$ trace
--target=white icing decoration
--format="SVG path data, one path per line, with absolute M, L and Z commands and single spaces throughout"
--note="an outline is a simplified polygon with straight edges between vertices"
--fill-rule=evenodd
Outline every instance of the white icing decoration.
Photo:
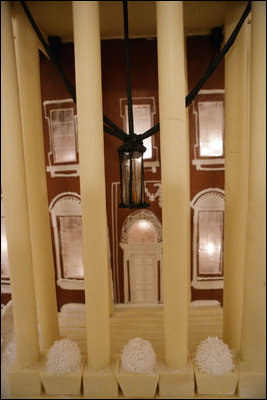
M 122 351 L 121 360 L 121 368 L 127 372 L 142 373 L 147 373 L 152 372 L 156 365 L 156 356 L 153 348 L 150 342 L 147 340 L 137 337 L 138 338 L 131 339 L 124 347 Z
M 61 375 L 73 372 L 79 368 L 81 364 L 81 353 L 77 343 L 73 341 L 68 338 L 66 338 L 54 342 L 54 343 L 50 349 L 47 354 L 46 371 L 47 373 L 52 374 Z
M 232 371 L 234 367 L 233 356 L 227 344 L 226 344 L 220 339 L 216 336 L 209 337 L 201 341 L 197 348 L 196 354 L 194 360 L 201 372 L 205 372 L 211 375 L 222 375 L 228 373 Z

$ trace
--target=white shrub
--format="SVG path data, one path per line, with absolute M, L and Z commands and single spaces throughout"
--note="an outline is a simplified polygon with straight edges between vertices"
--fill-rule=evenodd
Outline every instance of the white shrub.
M 69 373 L 73 372 L 79 368 L 81 363 L 81 353 L 77 343 L 67 338 L 66 339 L 62 339 L 54 342 L 54 343 L 50 349 L 47 354 L 46 371 L 47 373 L 60 375 Z
M 201 372 L 205 372 L 211 375 L 222 375 L 232 371 L 234 367 L 233 356 L 227 344 L 217 337 L 207 337 L 205 340 L 201 341 L 197 348 L 196 354 L 194 360 Z
M 156 364 L 156 356 L 153 348 L 150 342 L 147 340 L 137 337 L 138 338 L 131 339 L 124 347 L 122 351 L 121 360 L 121 368 L 127 372 L 142 373 L 152 372 Z

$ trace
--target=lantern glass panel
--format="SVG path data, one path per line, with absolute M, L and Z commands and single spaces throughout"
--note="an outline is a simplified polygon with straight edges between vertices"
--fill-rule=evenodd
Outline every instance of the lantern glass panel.
M 142 153 L 137 151 L 133 151 L 131 160 L 130 156 L 130 152 L 123 152 L 122 167 L 122 196 L 124 204 L 129 204 L 136 205 L 141 203 L 142 199 L 142 193 L 141 189 L 142 183 Z M 132 175 L 130 174 L 131 162 L 132 164 Z M 130 185 L 131 187 L 131 199 L 130 196 Z

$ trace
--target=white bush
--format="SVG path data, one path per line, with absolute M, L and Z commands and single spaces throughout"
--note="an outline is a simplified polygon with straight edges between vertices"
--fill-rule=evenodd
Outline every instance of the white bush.
M 54 343 L 50 349 L 47 354 L 46 371 L 47 373 L 60 375 L 70 373 L 76 371 L 80 367 L 81 361 L 81 353 L 77 343 L 67 338 L 66 339 L 62 339 L 54 342 Z
M 127 372 L 142 373 L 147 373 L 152 372 L 156 365 L 156 356 L 153 348 L 150 342 L 147 340 L 137 337 L 138 338 L 131 339 L 124 347 L 122 351 L 121 360 L 121 368 Z
M 197 348 L 196 354 L 194 360 L 201 372 L 205 372 L 211 375 L 222 375 L 232 371 L 234 367 L 233 356 L 227 344 L 217 337 L 207 337 L 205 340 L 201 341 Z

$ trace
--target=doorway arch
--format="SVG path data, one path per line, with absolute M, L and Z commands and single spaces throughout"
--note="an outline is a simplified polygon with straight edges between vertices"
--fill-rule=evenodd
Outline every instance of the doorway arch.
M 124 302 L 130 304 L 155 304 L 162 303 L 163 299 L 162 284 L 162 228 L 160 222 L 153 212 L 145 210 L 132 212 L 125 220 L 122 229 L 120 245 L 123 251 L 124 292 Z

